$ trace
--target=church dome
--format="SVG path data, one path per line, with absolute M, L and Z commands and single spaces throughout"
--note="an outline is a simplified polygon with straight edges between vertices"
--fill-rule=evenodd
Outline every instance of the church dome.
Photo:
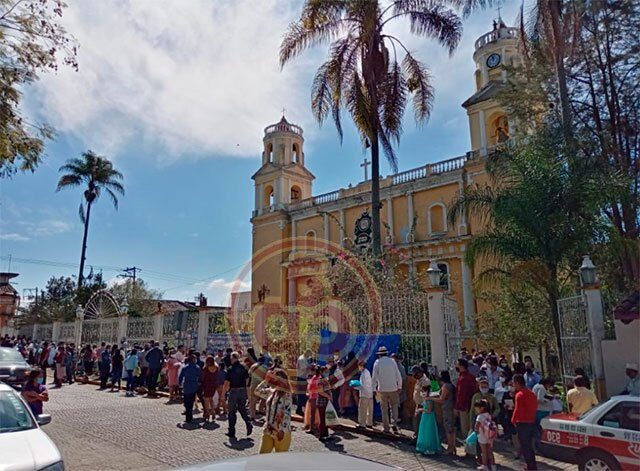
M 287 132 L 296 134 L 302 136 L 303 132 L 302 128 L 295 124 L 289 123 L 283 115 L 281 120 L 278 123 L 267 126 L 264 130 L 265 136 L 270 134 L 275 133 Z

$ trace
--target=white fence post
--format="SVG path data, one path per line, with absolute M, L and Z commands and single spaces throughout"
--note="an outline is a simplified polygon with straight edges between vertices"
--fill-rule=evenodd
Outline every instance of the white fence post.
M 118 319 L 118 344 L 120 344 L 125 341 L 126 341 L 127 334 L 127 330 L 128 316 L 124 315 L 121 315 Z
M 586 302 L 587 316 L 591 340 L 591 353 L 596 392 L 599 398 L 603 399 L 606 395 L 604 365 L 602 351 L 602 342 L 604 339 L 604 331 L 603 308 L 601 292 L 598 286 L 585 286 L 583 290 Z
M 82 335 L 82 319 L 80 319 L 76 318 L 74 322 L 74 328 L 75 330 L 74 335 L 75 333 L 74 340 L 75 344 L 78 351 L 81 349 Z
M 200 352 L 204 351 L 207 345 L 208 329 L 209 312 L 205 311 L 199 311 L 198 325 L 197 348 Z
M 434 288 L 428 295 L 428 303 L 429 323 L 431 354 L 431 364 L 437 367 L 439 371 L 447 370 L 446 357 L 446 349 L 445 326 L 443 307 L 443 300 L 444 294 L 442 289 Z
M 52 333 L 51 337 L 52 341 L 56 343 L 59 341 L 60 337 L 60 326 L 61 322 L 59 321 L 54 321 L 52 324 Z
M 154 313 L 154 341 L 162 342 L 163 326 L 163 320 L 164 316 L 160 313 L 156 313 L 155 315 Z

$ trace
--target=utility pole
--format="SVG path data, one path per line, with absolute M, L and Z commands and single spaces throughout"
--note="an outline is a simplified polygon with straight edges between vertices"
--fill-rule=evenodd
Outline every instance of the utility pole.
M 137 267 L 133 266 L 134 267 L 128 267 L 122 270 L 125 273 L 118 275 L 118 276 L 122 278 L 130 278 L 132 279 L 134 284 L 135 284 L 138 270 L 139 271 L 141 271 L 141 269 Z
M 118 275 L 119 277 L 128 279 L 132 279 L 133 282 L 131 286 L 131 290 L 130 299 L 133 300 L 134 296 L 135 285 L 136 285 L 137 272 L 142 270 L 139 268 L 134 266 L 132 267 L 127 267 L 123 270 L 123 274 Z

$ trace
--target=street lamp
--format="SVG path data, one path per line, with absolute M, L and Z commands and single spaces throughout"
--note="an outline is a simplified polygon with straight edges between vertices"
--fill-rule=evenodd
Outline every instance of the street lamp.
M 428 269 L 427 270 L 427 274 L 429 278 L 431 286 L 435 288 L 440 286 L 442 272 L 438 267 L 436 262 L 432 260 Z
M 582 285 L 585 286 L 592 285 L 596 283 L 596 268 L 591 259 L 589 255 L 584 255 L 583 258 L 582 264 L 579 270 Z
M 83 319 L 84 315 L 84 309 L 81 305 L 77 305 L 75 312 L 76 318 L 76 319 L 81 320 Z
M 127 315 L 129 307 L 127 301 L 125 300 L 120 307 L 120 311 L 123 315 Z

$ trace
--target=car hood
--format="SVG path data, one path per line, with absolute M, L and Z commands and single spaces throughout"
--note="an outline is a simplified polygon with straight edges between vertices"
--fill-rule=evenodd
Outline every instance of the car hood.
M 213 462 L 209 462 L 182 468 L 182 471 L 284 471 L 322 469 L 329 469 L 356 471 L 378 471 L 400 469 L 394 466 L 390 466 L 345 454 L 333 452 L 287 452 L 255 455 Z
M 2 450 L 0 461 L 0 471 L 4 471 L 9 470 L 13 471 L 32 470 L 37 470 L 55 463 L 62 460 L 61 455 L 54 443 L 51 440 L 41 429 L 36 428 L 24 431 L 0 433 L 0 450 Z

